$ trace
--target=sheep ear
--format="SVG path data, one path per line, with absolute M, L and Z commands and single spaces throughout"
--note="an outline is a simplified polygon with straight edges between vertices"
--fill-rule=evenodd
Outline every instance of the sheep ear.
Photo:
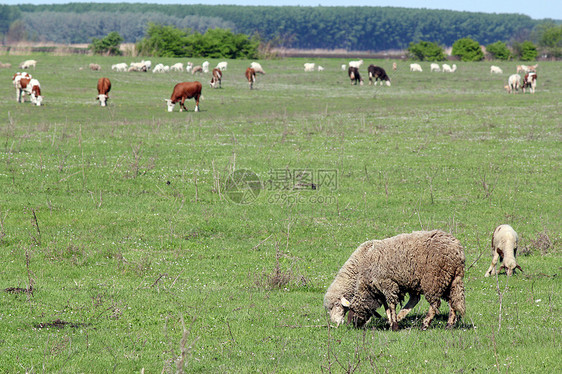
M 350 302 L 344 297 L 342 295 L 341 302 L 342 306 L 347 307 L 351 306 L 350 305 Z

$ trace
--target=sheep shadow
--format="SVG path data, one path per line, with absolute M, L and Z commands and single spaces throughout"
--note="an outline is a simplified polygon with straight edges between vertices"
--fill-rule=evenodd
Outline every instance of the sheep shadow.
M 423 313 L 416 313 L 412 312 L 398 323 L 399 327 L 399 330 L 410 329 L 422 329 L 423 320 L 427 314 Z M 364 326 L 365 329 L 378 330 L 388 330 L 389 326 L 387 318 L 384 315 L 382 318 L 372 317 L 368 324 Z M 428 329 L 445 329 L 448 318 L 448 313 L 441 313 L 435 316 Z M 456 322 L 452 329 L 456 330 L 473 329 L 474 327 L 473 323 L 462 318 Z

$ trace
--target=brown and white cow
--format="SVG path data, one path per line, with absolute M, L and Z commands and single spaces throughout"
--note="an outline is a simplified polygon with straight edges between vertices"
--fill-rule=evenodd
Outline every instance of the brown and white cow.
M 39 81 L 37 79 L 24 77 L 20 77 L 20 79 L 17 79 L 16 88 L 17 101 L 21 103 L 25 101 L 25 94 L 29 94 L 31 102 L 35 105 L 41 106 L 42 100 L 41 90 Z
M 188 99 L 194 98 L 196 103 L 194 111 L 197 112 L 199 111 L 199 100 L 201 96 L 202 88 L 202 84 L 197 81 L 192 82 L 184 82 L 176 84 L 174 88 L 170 99 L 164 99 L 167 103 L 168 108 L 168 112 L 172 112 L 174 108 L 176 102 L 180 102 L 180 113 L 184 109 L 188 111 L 184 104 L 185 100 Z
M 253 89 L 253 84 L 255 83 L 256 79 L 256 73 L 254 69 L 250 67 L 249 66 L 246 70 L 245 74 L 247 81 L 248 79 L 249 88 L 252 89 Z
M 221 85 L 222 75 L 222 71 L 218 68 L 214 68 L 212 71 L 212 77 L 210 83 L 211 88 L 222 88 Z
M 107 105 L 108 98 L 109 100 L 108 94 L 111 89 L 111 83 L 109 79 L 105 77 L 101 77 L 103 78 L 99 78 L 97 85 L 98 95 L 96 99 L 99 100 L 100 104 L 102 107 Z
M 526 92 L 526 88 L 529 87 L 531 93 L 535 93 L 537 77 L 537 73 L 533 71 L 526 73 L 523 80 L 522 88 L 524 93 Z

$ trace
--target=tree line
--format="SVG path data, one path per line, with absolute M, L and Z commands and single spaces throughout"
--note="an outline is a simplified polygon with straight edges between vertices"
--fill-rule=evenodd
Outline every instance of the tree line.
M 412 42 L 430 41 L 442 46 L 450 46 L 459 39 L 470 38 L 485 46 L 500 41 L 508 43 L 528 41 L 546 20 L 534 20 L 527 16 L 519 14 L 496 14 L 388 7 L 326 7 L 203 5 L 170 5 L 115 3 L 71 3 L 67 4 L 0 6 L 0 33 L 7 34 L 17 21 L 23 21 L 25 36 L 31 40 L 67 43 L 88 43 L 93 38 L 100 38 L 111 32 L 118 32 L 126 42 L 138 42 L 145 38 L 150 23 L 192 30 L 202 33 L 214 28 L 228 29 L 237 34 L 246 34 L 280 47 L 310 49 L 315 48 L 376 51 L 398 49 L 407 49 Z M 21 25 L 13 30 L 22 33 Z

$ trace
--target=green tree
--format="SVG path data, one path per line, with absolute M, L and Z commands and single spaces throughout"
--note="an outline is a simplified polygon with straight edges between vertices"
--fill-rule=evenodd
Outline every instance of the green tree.
M 469 38 L 463 38 L 458 40 L 453 43 L 452 51 L 452 55 L 459 56 L 462 61 L 480 61 L 484 58 L 484 54 L 478 42 Z
M 555 57 L 562 57 L 562 25 L 557 25 L 552 22 L 550 22 L 537 26 L 538 40 L 538 45 L 547 55 Z
M 121 43 L 123 42 L 123 38 L 116 32 L 110 32 L 107 36 L 101 39 L 92 38 L 92 42 L 89 47 L 95 54 L 117 55 L 121 55 L 121 52 L 119 48 Z
M 413 59 L 423 61 L 442 61 L 446 60 L 443 48 L 434 42 L 425 41 L 421 41 L 417 43 L 410 43 L 408 48 L 409 56 Z
M 0 34 L 4 34 L 8 32 L 9 29 L 13 22 L 17 20 L 21 17 L 21 13 L 17 7 L 5 5 L 0 5 Z
M 190 57 L 189 49 L 187 47 L 187 32 L 170 25 L 158 25 L 150 22 L 147 32 L 147 36 L 137 43 L 137 49 L 139 53 L 146 56 L 167 57 Z
M 521 43 L 514 43 L 513 47 L 515 55 L 522 61 L 532 61 L 536 60 L 538 53 L 537 49 L 534 43 L 530 41 L 525 41 Z
M 491 55 L 493 59 L 502 60 L 508 60 L 512 57 L 510 51 L 505 43 L 500 41 L 487 45 L 486 48 L 487 52 Z

